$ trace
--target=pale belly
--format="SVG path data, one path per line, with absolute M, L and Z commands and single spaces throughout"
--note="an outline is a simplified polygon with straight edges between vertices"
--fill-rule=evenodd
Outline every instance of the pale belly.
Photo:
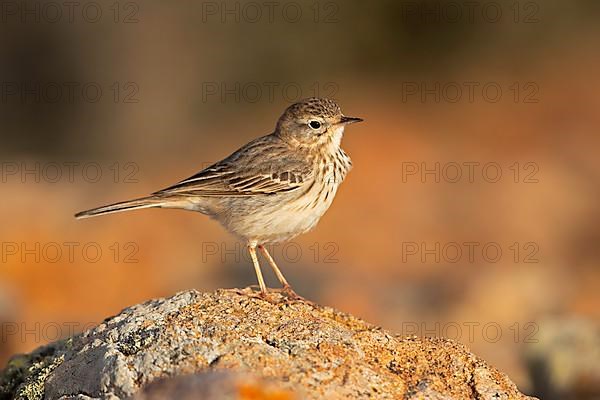
M 246 241 L 259 244 L 280 242 L 289 240 L 296 236 L 314 228 L 320 219 L 330 206 L 337 191 L 339 184 L 324 185 L 315 183 L 310 190 L 269 196 L 238 198 L 228 198 L 223 208 L 223 212 L 212 216 L 223 224 L 226 229 Z

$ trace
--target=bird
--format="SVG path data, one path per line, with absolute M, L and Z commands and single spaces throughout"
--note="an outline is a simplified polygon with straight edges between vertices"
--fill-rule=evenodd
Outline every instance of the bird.
M 254 139 L 224 159 L 173 185 L 144 197 L 103 206 L 76 213 L 75 217 L 79 219 L 126 211 L 150 208 L 184 209 L 208 215 L 222 224 L 226 229 L 244 242 L 249 252 L 255 271 L 261 297 L 268 294 L 257 255 L 257 249 L 262 253 L 282 286 L 282 291 L 294 298 L 302 298 L 291 287 L 265 246 L 287 241 L 314 228 L 331 204 L 340 185 L 352 167 L 352 162 L 340 145 L 347 125 L 363 121 L 362 118 L 344 116 L 337 102 L 331 99 L 313 97 L 301 100 L 287 107 L 278 120 L 272 133 Z

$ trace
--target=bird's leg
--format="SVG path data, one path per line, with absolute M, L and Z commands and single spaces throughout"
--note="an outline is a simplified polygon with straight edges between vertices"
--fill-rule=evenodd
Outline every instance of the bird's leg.
M 289 283 L 287 281 L 282 273 L 277 266 L 274 260 L 269 253 L 266 248 L 262 245 L 258 245 L 257 247 L 262 251 L 267 260 L 283 287 L 286 288 L 290 287 Z
M 294 291 L 276 264 L 274 260 L 267 250 L 263 245 L 258 245 L 258 248 L 261 250 L 283 287 L 284 292 L 285 292 L 291 297 L 297 299 L 304 299 Z
M 254 266 L 260 289 L 260 292 L 263 296 L 267 294 L 267 291 L 265 283 L 262 274 L 259 262 L 258 261 L 256 253 L 256 246 L 255 244 L 252 244 L 248 245 L 248 250 L 252 259 L 253 264 Z

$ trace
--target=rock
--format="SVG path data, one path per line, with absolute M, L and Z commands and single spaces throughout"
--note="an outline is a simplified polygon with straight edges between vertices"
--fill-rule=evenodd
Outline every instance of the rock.
M 247 398 L 412 399 L 526 399 L 508 378 L 472 354 L 462 345 L 451 340 L 434 338 L 398 337 L 348 314 L 304 301 L 290 301 L 278 293 L 271 293 L 268 301 L 259 298 L 249 289 L 239 290 L 219 290 L 215 293 L 181 292 L 170 298 L 158 299 L 128 308 L 94 328 L 71 338 L 39 348 L 30 354 L 13 358 L 0 376 L 0 399 L 123 399 L 138 393 L 138 399 L 158 399 L 161 393 L 172 393 L 161 398 L 183 398 L 199 385 L 206 387 L 205 398 L 196 393 L 195 399 L 232 398 L 246 387 L 261 395 Z

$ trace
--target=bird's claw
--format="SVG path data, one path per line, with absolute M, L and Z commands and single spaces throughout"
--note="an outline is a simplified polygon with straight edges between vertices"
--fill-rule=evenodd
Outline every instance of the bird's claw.
M 283 293 L 290 299 L 295 300 L 306 301 L 306 299 L 300 295 L 295 292 L 291 287 L 290 285 L 285 285 L 282 290 L 282 294 Z

